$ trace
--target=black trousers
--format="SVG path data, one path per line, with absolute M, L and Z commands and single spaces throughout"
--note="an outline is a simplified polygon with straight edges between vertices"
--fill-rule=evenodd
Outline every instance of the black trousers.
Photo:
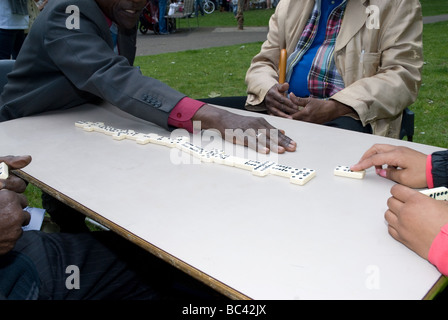
M 38 231 L 26 231 L 18 241 L 13 251 L 4 256 L 0 256 L 0 278 L 6 281 L 0 281 L 0 297 L 16 299 L 65 300 L 173 300 L 192 298 L 212 300 L 225 299 L 225 297 L 165 262 L 110 231 L 69 234 L 65 233 L 46 233 Z M 19 287 L 20 295 L 13 295 L 15 287 Z M 38 294 L 36 295 L 35 284 L 38 283 Z M 37 282 L 33 276 L 38 275 Z M 23 270 L 31 271 L 25 274 Z

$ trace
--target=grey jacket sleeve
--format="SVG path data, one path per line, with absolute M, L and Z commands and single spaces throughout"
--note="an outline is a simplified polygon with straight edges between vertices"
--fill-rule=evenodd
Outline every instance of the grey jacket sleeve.
M 90 7 L 80 9 L 80 29 L 67 29 L 65 24 L 68 16 L 65 12 L 66 7 L 62 6 L 53 11 L 47 22 L 47 32 L 44 38 L 44 45 L 48 55 L 56 66 L 73 85 L 79 90 L 93 94 L 113 104 L 128 113 L 166 128 L 169 113 L 185 95 L 171 88 L 167 85 L 155 79 L 143 76 L 138 68 L 133 67 L 125 57 L 115 54 L 111 47 L 111 39 L 108 26 L 101 12 L 99 13 Z

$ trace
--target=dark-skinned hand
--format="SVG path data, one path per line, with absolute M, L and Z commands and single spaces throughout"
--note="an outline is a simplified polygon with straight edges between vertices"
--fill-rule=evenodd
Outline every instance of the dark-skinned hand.
M 268 153 L 271 151 L 278 153 L 283 153 L 286 151 L 292 152 L 296 150 L 297 143 L 290 138 L 286 136 L 284 131 L 277 129 L 270 124 L 263 117 L 242 116 L 225 110 L 208 105 L 205 105 L 197 111 L 192 120 L 201 122 L 201 129 L 214 129 L 219 131 L 221 135 L 225 140 L 230 141 L 236 144 L 247 146 L 261 153 Z
M 14 248 L 16 241 L 22 236 L 22 226 L 26 225 L 30 222 L 30 217 L 29 213 L 23 210 L 28 204 L 26 197 L 22 194 L 26 187 L 26 183 L 10 171 L 8 179 L 0 179 L 0 255 L 7 253 Z M 4 162 L 8 165 L 9 170 L 20 169 L 31 163 L 31 156 L 25 156 L 16 157 L 12 156 L 7 156 L 5 157 L 0 157 L 0 162 Z

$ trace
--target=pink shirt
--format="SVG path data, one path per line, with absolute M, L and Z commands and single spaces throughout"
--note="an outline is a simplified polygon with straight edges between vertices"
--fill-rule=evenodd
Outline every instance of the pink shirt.
M 448 276 L 448 223 L 441 228 L 441 229 L 435 239 L 434 239 L 429 251 L 428 258 L 429 262 L 436 266 L 441 273 Z M 428 154 L 426 168 L 426 172 L 427 182 L 428 188 L 434 188 L 432 173 L 432 156 Z

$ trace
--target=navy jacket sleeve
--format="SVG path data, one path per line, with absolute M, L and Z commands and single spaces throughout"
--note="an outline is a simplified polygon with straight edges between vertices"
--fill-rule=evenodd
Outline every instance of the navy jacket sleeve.
M 443 186 L 448 187 L 448 150 L 446 151 L 442 151 L 436 152 L 431 155 L 432 167 L 432 173 L 434 185 L 434 187 L 438 187 Z

